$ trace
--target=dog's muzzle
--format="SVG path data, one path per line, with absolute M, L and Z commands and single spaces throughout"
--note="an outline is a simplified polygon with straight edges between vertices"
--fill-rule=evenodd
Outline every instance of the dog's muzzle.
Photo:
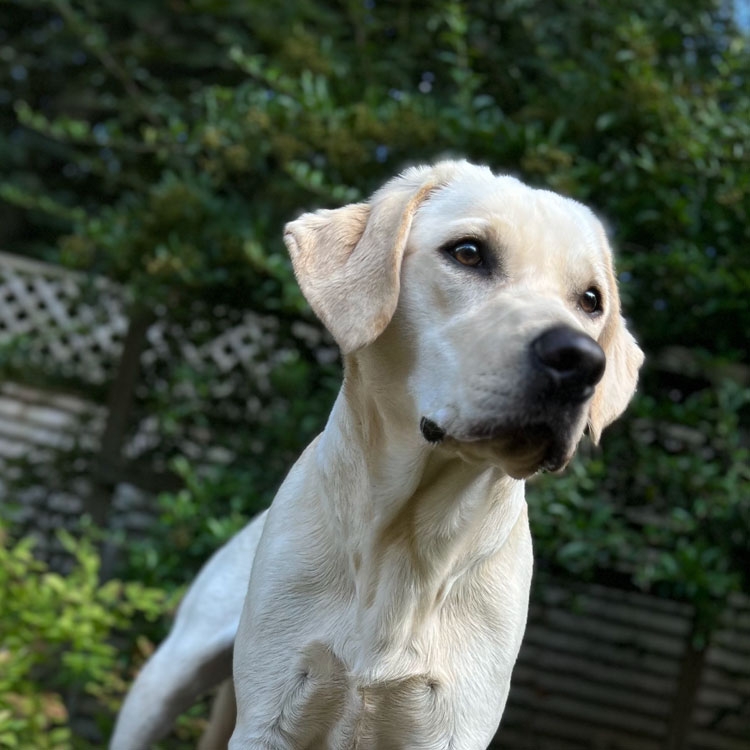
M 592 396 L 596 385 L 603 376 L 606 360 L 603 350 L 591 337 L 569 326 L 556 326 L 546 330 L 531 342 L 528 349 L 531 361 L 526 387 L 526 394 L 515 403 L 505 404 L 501 413 L 489 414 L 467 425 L 457 434 L 451 433 L 431 419 L 422 416 L 419 430 L 426 441 L 434 445 L 455 439 L 461 444 L 494 443 L 493 450 L 509 459 L 515 457 L 516 464 L 523 460 L 528 462 L 530 468 L 519 473 L 529 473 L 538 468 L 559 469 L 569 460 L 574 437 L 573 428 L 579 421 L 584 402 Z

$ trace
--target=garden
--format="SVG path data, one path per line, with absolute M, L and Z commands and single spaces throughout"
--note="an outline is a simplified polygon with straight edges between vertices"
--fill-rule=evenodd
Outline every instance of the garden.
M 301 449 L 321 429 L 341 380 L 337 352 L 298 291 L 281 238 L 283 224 L 306 210 L 358 201 L 407 165 L 461 156 L 584 201 L 604 219 L 615 249 L 624 311 L 647 357 L 635 401 L 596 447 L 587 445 L 563 477 L 541 477 L 528 488 L 530 516 L 536 551 L 535 602 L 586 584 L 673 603 L 685 623 L 678 660 L 682 666 L 654 748 L 740 748 L 750 732 L 750 641 L 742 639 L 750 628 L 750 258 L 750 37 L 733 5 L 717 0 L 537 0 L 402 2 L 387 0 L 259 3 L 234 0 L 131 1 L 10 0 L 0 16 L 0 380 L 80 402 L 66 440 L 35 450 L 0 452 L 0 748 L 101 748 L 130 679 L 165 634 L 184 587 L 208 556 L 267 504 Z M 737 614 L 734 676 L 721 709 L 700 713 L 701 690 L 729 610 Z M 163 748 L 193 747 L 207 714 L 205 703 L 184 717 Z M 532 742 L 504 747 L 558 748 L 543 732 Z M 615 727 L 604 744 L 572 747 L 618 747 Z

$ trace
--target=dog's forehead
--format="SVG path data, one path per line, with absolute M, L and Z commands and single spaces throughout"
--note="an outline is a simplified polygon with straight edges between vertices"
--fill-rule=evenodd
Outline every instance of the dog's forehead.
M 511 250 L 515 247 L 529 248 L 540 256 L 548 252 L 564 252 L 572 262 L 585 259 L 599 263 L 606 263 L 609 251 L 601 224 L 591 211 L 581 203 L 547 190 L 532 188 L 514 177 L 502 175 L 497 176 L 486 170 L 478 169 L 460 172 L 432 194 L 417 213 L 412 229 L 412 237 L 417 245 L 427 244 L 440 245 L 453 239 L 476 236 L 496 236 Z

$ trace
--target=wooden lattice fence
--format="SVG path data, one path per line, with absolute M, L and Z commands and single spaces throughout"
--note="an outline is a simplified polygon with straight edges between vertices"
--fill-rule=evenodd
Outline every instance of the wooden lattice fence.
M 12 366 L 14 355 L 23 367 L 32 366 L 46 373 L 85 384 L 102 385 L 111 380 L 120 362 L 130 322 L 125 292 L 115 283 L 5 253 L 0 253 L 0 346 Z M 209 310 L 201 308 L 198 315 L 180 323 L 170 320 L 166 306 L 156 305 L 139 356 L 145 385 L 169 363 L 176 360 L 218 374 L 214 393 L 224 401 L 232 400 L 239 376 L 251 376 L 260 393 L 269 393 L 269 375 L 276 361 L 289 353 L 278 346 L 278 321 L 272 317 L 234 309 L 220 304 Z M 330 340 L 316 327 L 297 322 L 292 331 L 299 341 L 314 349 L 321 361 L 334 361 L 338 355 Z
M 114 285 L 102 279 L 91 279 L 59 268 L 0 252 L 0 340 L 7 366 L 17 365 L 49 372 L 62 379 L 76 380 L 86 384 L 102 385 L 110 379 L 117 364 L 128 323 L 120 290 Z
M 88 439 L 87 452 L 97 454 L 89 470 L 99 488 L 83 507 L 100 520 L 106 515 L 110 490 L 125 480 L 153 491 L 172 485 L 168 468 L 170 455 L 181 454 L 203 461 L 233 460 L 233 438 L 279 400 L 271 384 L 273 370 L 302 348 L 320 362 L 333 362 L 339 354 L 321 329 L 297 320 L 281 335 L 278 319 L 219 304 L 209 307 L 199 301 L 178 317 L 163 304 L 145 312 L 134 306 L 123 289 L 110 281 L 0 252 L 0 364 L 7 380 L 68 390 L 89 406 L 78 413 L 79 423 L 93 414 L 96 406 L 104 406 L 103 417 L 79 430 Z M 199 415 L 210 415 L 210 419 L 184 419 L 178 431 L 165 431 L 154 415 L 165 401 L 179 402 L 183 410 Z M 181 379 L 182 370 L 189 369 L 194 378 Z M 11 419 L 5 431 L 19 428 Z M 18 451 L 9 443 L 7 456 Z M 27 454 L 32 463 L 39 451 Z M 216 429 L 225 429 L 218 440 Z M 0 431 L 0 459 L 3 437 Z

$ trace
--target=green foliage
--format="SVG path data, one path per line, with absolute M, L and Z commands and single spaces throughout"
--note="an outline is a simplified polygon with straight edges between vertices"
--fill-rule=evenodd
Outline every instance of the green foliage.
M 184 370 L 168 373 L 150 403 L 167 435 L 200 423 L 234 439 L 244 431 L 245 459 L 211 474 L 180 465 L 187 489 L 161 499 L 164 544 L 138 558 L 138 569 L 157 581 L 160 568 L 181 579 L 172 544 L 194 563 L 267 499 L 294 455 L 322 423 L 336 380 L 291 334 L 295 321 L 311 318 L 297 290 L 280 240 L 283 223 L 303 210 L 358 199 L 406 164 L 458 153 L 587 201 L 612 222 L 624 303 L 649 359 L 630 417 L 604 436 L 604 451 L 532 492 L 533 522 L 542 559 L 582 576 L 613 567 L 636 584 L 693 601 L 707 624 L 728 592 L 747 584 L 746 530 L 750 492 L 746 468 L 750 264 L 746 250 L 750 236 L 750 96 L 742 85 L 750 73 L 749 45 L 719 0 L 610 0 L 594 3 L 523 0 L 414 3 L 258 3 L 194 0 L 170 4 L 14 0 L 0 43 L 1 98 L 13 106 L 0 111 L 0 240 L 5 248 L 60 261 L 122 280 L 144 307 L 163 305 L 176 319 L 190 320 L 199 302 L 210 317 L 218 304 L 270 314 L 279 322 L 280 347 L 293 353 L 273 377 L 283 395 L 241 431 L 228 420 L 219 431 L 215 416 L 180 394 L 205 388 L 205 376 Z M 685 368 L 664 365 L 675 344 L 686 349 Z
M 64 697 L 75 693 L 90 696 L 101 706 L 111 710 L 119 701 L 125 685 L 118 662 L 118 650 L 111 641 L 114 632 L 127 630 L 139 619 L 156 620 L 172 605 L 163 591 L 137 583 L 112 580 L 104 584 L 99 583 L 99 557 L 90 543 L 76 540 L 61 531 L 59 540 L 72 559 L 72 567 L 66 575 L 59 574 L 34 557 L 30 538 L 11 544 L 4 528 L 0 526 L 0 684 L 0 747 L 60 750 L 83 744 L 70 727 Z
M 155 522 L 142 538 L 130 542 L 128 578 L 157 586 L 166 586 L 189 582 L 208 557 L 246 524 L 249 516 L 267 505 L 271 499 L 272 488 L 259 497 L 252 491 L 258 487 L 259 463 L 254 463 L 247 467 L 211 467 L 200 474 L 184 458 L 175 460 L 173 468 L 184 482 L 184 487 L 175 493 L 162 493 L 157 500 L 159 513 Z
M 638 587 L 693 602 L 697 609 L 696 631 L 703 636 L 713 627 L 730 592 L 750 589 L 748 550 L 750 546 L 750 504 L 747 497 L 750 480 L 750 452 L 740 426 L 750 413 L 750 390 L 725 380 L 716 390 L 700 390 L 682 403 L 661 403 L 649 396 L 638 400 L 630 427 L 614 429 L 600 454 L 577 458 L 564 477 L 546 477 L 529 491 L 535 542 L 544 565 L 585 577 L 596 571 L 616 571 L 631 577 Z

